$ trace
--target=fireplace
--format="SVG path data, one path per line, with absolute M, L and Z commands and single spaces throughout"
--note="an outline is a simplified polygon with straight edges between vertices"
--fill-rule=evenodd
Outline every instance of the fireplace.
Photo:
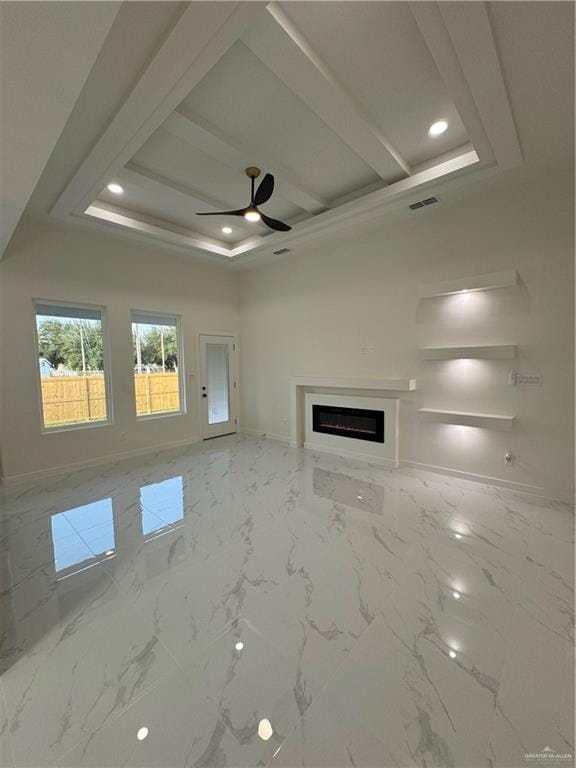
M 336 405 L 326 405 L 314 403 L 312 407 L 312 431 L 316 432 L 378 443 L 384 443 L 384 411 L 348 407 Z

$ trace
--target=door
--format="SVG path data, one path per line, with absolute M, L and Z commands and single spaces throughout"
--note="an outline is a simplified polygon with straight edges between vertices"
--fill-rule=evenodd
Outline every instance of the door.
M 207 335 L 200 335 L 200 347 L 201 425 L 203 438 L 209 438 L 236 432 L 235 361 L 235 338 L 227 336 Z

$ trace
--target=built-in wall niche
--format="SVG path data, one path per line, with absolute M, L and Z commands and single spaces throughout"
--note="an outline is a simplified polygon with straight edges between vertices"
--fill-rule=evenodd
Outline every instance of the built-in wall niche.
M 420 358 L 425 361 L 437 361 L 453 359 L 514 359 L 517 355 L 517 349 L 516 345 L 478 345 L 474 346 L 452 347 L 432 347 L 420 349 Z
M 419 294 L 421 299 L 430 298 L 455 294 L 490 290 L 515 287 L 518 283 L 518 274 L 516 270 L 509 270 L 507 271 L 497 272 L 480 275 L 458 278 L 451 280 L 426 284 L 421 286 Z

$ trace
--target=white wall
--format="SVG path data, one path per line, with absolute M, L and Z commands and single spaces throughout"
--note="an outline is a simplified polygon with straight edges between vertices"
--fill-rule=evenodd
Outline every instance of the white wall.
M 279 261 L 243 272 L 240 279 L 243 409 L 243 425 L 246 429 L 289 437 L 289 378 L 297 374 L 416 376 L 419 390 L 402 397 L 400 456 L 406 460 L 540 487 L 562 494 L 569 494 L 574 468 L 573 439 L 574 318 L 573 313 L 573 201 L 567 176 L 532 179 L 513 174 L 469 190 L 465 199 L 367 226 L 361 231 L 299 249 Z M 419 284 L 507 269 L 518 269 L 523 284 L 518 288 L 423 300 L 418 299 Z M 512 434 L 473 428 L 424 423 L 415 410 L 422 406 L 515 415 L 519 421 Z M 419 362 L 419 346 L 514 343 L 520 346 L 519 360 Z M 506 384 L 509 370 L 542 374 L 541 387 L 513 387 Z M 505 466 L 503 456 L 508 449 L 516 456 L 512 466 Z M 360 346 L 374 343 L 375 354 L 361 354 Z
M 197 438 L 199 432 L 195 383 L 187 374 L 187 415 L 137 422 L 134 413 L 130 312 L 132 308 L 182 314 L 186 373 L 197 368 L 195 345 L 199 331 L 236 332 L 240 326 L 242 425 L 248 430 L 289 437 L 289 377 L 298 374 L 417 376 L 419 390 L 402 396 L 400 456 L 405 460 L 544 488 L 548 492 L 568 495 L 574 468 L 573 435 L 574 331 L 572 194 L 567 177 L 551 176 L 546 181 L 512 178 L 477 186 L 459 202 L 445 201 L 434 209 L 384 219 L 334 239 L 303 247 L 283 259 L 237 274 L 221 267 L 186 262 L 165 251 L 117 237 L 30 220 L 21 225 L 2 265 L 1 298 L 4 333 L 2 459 L 4 475 L 9 477 Z M 109 311 L 114 425 L 42 436 L 37 391 L 37 366 L 33 345 L 32 297 L 103 304 Z M 420 283 L 513 268 L 519 271 L 523 285 L 515 289 L 418 301 Z M 516 415 L 519 423 L 512 434 L 424 423 L 415 411 L 422 406 Z M 419 346 L 481 344 L 514 343 L 521 347 L 518 361 L 419 362 Z M 510 387 L 506 376 L 511 369 L 543 375 L 542 387 Z M 508 449 L 516 456 L 512 466 L 504 466 L 503 455 Z M 361 345 L 374 344 L 375 354 L 360 354 Z
M 1 304 L 4 328 L 2 453 L 3 472 L 8 478 L 127 452 L 196 439 L 199 433 L 195 380 L 188 375 L 197 369 L 196 348 L 198 332 L 203 331 L 237 332 L 238 323 L 237 278 L 223 267 L 186 262 L 163 250 L 132 243 L 116 236 L 66 228 L 44 222 L 29 220 L 21 224 L 2 263 Z M 114 423 L 110 425 L 41 435 L 34 339 L 33 298 L 97 304 L 107 306 L 114 410 Z M 130 312 L 134 308 L 182 315 L 187 414 L 142 421 L 135 418 L 133 383 L 133 361 Z

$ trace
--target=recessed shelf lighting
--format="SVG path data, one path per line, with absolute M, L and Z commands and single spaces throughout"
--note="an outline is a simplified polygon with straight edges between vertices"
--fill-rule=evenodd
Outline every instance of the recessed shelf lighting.
M 116 183 L 111 183 L 107 185 L 107 190 L 116 195 L 120 195 L 124 193 L 124 189 L 123 188 L 120 184 Z
M 225 234 L 231 234 L 233 230 L 232 229 L 231 227 L 227 226 L 223 227 L 222 228 L 222 232 Z
M 514 417 L 505 415 L 487 414 L 468 412 L 451 411 L 427 408 L 421 408 L 418 412 L 429 419 L 456 425 L 486 428 L 499 431 L 512 431 L 514 422 Z
M 476 346 L 456 347 L 444 347 L 424 348 L 420 350 L 420 356 L 422 360 L 472 359 L 512 359 L 516 357 L 517 349 L 515 345 L 474 345 Z
M 518 283 L 518 273 L 514 270 L 505 271 L 485 274 L 468 277 L 464 277 L 453 280 L 428 284 L 420 286 L 420 298 L 426 298 L 479 291 L 515 287 Z
M 433 123 L 429 128 L 428 134 L 432 137 L 436 137 L 442 135 L 447 130 L 448 126 L 448 122 L 444 120 L 440 120 Z
M 454 535 L 456 539 L 462 539 L 462 534 L 458 533 L 455 533 Z

